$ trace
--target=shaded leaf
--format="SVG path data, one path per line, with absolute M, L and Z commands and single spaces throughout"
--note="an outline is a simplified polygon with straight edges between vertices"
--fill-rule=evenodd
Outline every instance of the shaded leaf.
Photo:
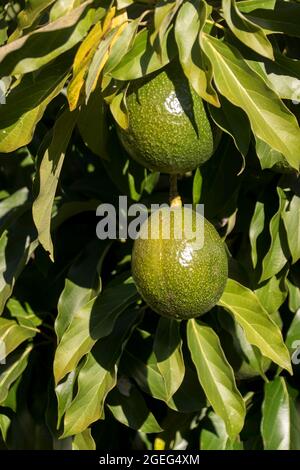
M 180 386 L 184 378 L 185 369 L 182 352 L 182 343 L 180 335 L 180 323 L 175 320 L 171 320 L 162 318 L 159 321 L 154 340 L 153 348 L 157 361 L 157 366 L 163 378 L 165 386 L 167 401 L 173 396 Z
M 49 66 L 44 68 L 36 77 L 32 74 L 25 76 L 19 85 L 10 92 L 6 100 L 6 104 L 0 107 L 0 152 L 11 152 L 27 144 L 31 141 L 37 124 L 42 117 L 48 104 L 60 93 L 66 81 L 70 67 L 70 58 L 64 56 Z
M 0 52 L 1 72 L 2 75 L 8 75 L 25 74 L 33 71 L 48 63 L 74 46 L 83 39 L 93 22 L 95 15 L 95 10 L 88 7 L 92 2 L 92 0 L 88 0 L 65 17 L 59 19 L 13 41 L 2 47 Z
M 125 394 L 116 388 L 110 392 L 107 401 L 107 405 L 116 420 L 129 427 L 138 431 L 148 433 L 160 432 L 162 430 L 154 416 L 149 409 L 142 395 L 137 388 L 130 382 Z
M 98 341 L 94 348 L 87 356 L 86 360 L 79 373 L 78 378 L 78 391 L 66 413 L 64 421 L 64 437 L 82 432 L 93 422 L 99 419 L 103 418 L 103 409 L 105 400 L 108 393 L 116 384 L 116 376 L 117 364 L 122 353 L 125 344 L 135 325 L 141 318 L 141 312 L 137 310 L 128 309 L 120 318 L 117 322 L 112 333 L 108 336 Z
M 23 372 L 27 365 L 29 359 L 29 355 L 32 349 L 32 345 L 28 345 L 25 350 L 15 353 L 9 356 L 7 360 L 5 365 L 0 365 L 0 403 L 2 403 L 7 397 L 9 390 L 11 386 Z M 17 342 L 20 341 L 20 333 L 15 331 L 14 335 L 19 336 L 19 339 L 16 339 Z M 28 339 L 23 337 L 24 339 L 21 339 L 21 343 L 25 339 Z M 0 329 L 1 327 L 1 321 L 0 323 Z
M 270 32 L 274 32 L 283 33 L 293 36 L 300 37 L 300 30 L 299 26 L 300 22 L 300 6 L 298 3 L 286 2 L 280 2 L 276 2 L 275 8 L 266 10 L 262 9 L 257 9 L 246 16 L 248 19 L 255 23 L 259 25 L 266 30 Z
M 265 384 L 265 393 L 262 411 L 262 416 L 261 431 L 265 450 L 300 450 L 300 425 L 299 414 L 296 408 L 294 401 L 290 395 L 284 377 L 277 377 L 271 382 Z
M 89 352 L 96 342 L 98 340 L 110 334 L 114 327 L 114 323 L 122 312 L 132 303 L 136 300 L 137 296 L 136 289 L 134 283 L 129 280 L 107 288 L 95 299 L 90 300 L 87 304 L 80 306 L 78 310 L 74 311 L 71 322 L 62 337 L 61 341 L 56 350 L 54 362 L 54 372 L 56 384 L 67 374 L 74 369 L 82 357 Z
M 261 282 L 277 274 L 285 265 L 287 261 L 284 236 L 285 236 L 283 227 L 281 219 L 281 215 L 283 211 L 286 204 L 286 197 L 284 192 L 281 188 L 277 188 L 277 190 L 279 201 L 279 207 L 277 211 L 272 218 L 269 225 L 269 230 L 271 237 L 271 243 L 269 249 L 264 258 L 262 262 L 262 272 L 261 276 L 260 281 Z
M 0 318 L 0 341 L 2 346 L 4 343 L 4 356 L 1 358 L 3 359 L 7 356 L 13 351 L 22 343 L 27 340 L 35 336 L 37 330 L 30 328 L 21 326 L 14 320 L 4 318 Z M 29 353 L 29 351 L 26 352 Z
M 296 263 L 300 258 L 300 197 L 294 195 L 286 210 L 281 213 L 282 217 L 286 231 L 289 248 L 292 258 L 292 263 Z

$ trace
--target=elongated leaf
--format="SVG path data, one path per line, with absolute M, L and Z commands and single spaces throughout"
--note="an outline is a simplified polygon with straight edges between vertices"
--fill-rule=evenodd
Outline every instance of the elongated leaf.
M 129 427 L 138 431 L 148 433 L 160 432 L 162 430 L 154 416 L 149 409 L 142 395 L 133 384 L 129 384 L 128 390 L 126 394 L 122 393 L 116 387 L 109 395 L 107 401 L 107 405 L 116 420 Z
M 236 386 L 233 371 L 226 358 L 220 344 L 219 338 L 211 328 L 192 319 L 188 321 L 187 330 L 188 345 L 194 364 L 196 368 L 199 380 L 204 390 L 206 395 L 214 410 L 224 421 L 228 435 L 232 438 L 239 434 L 244 424 L 245 412 L 245 404 Z
M 92 0 L 88 0 L 65 17 L 61 18 L 11 42 L 1 48 L 0 54 L 1 70 L 1 75 L 11 75 L 28 73 L 38 69 L 51 61 L 74 46 L 83 39 L 93 22 L 95 15 L 95 10 L 88 7 L 92 2 Z
M 28 0 L 26 3 L 26 7 L 19 13 L 18 18 L 18 26 L 21 30 L 30 27 L 43 11 L 48 7 L 56 1 L 54 0 Z
M 75 370 L 71 371 L 55 388 L 56 395 L 58 404 L 57 411 L 57 429 L 59 429 L 61 422 L 61 420 L 67 409 L 71 405 L 73 397 L 75 383 L 80 369 L 80 365 Z
M 6 100 L 6 104 L 0 107 L 0 152 L 11 152 L 22 146 L 28 144 L 31 140 L 36 126 L 42 117 L 47 106 L 52 100 L 62 89 L 66 81 L 70 67 L 70 57 L 63 56 L 49 66 L 42 70 L 40 74 L 36 77 L 31 74 L 24 77 L 19 85 L 10 92 Z
M 107 74 L 114 70 L 120 62 L 125 54 L 128 52 L 136 35 L 140 20 L 140 18 L 135 19 L 131 21 L 132 22 L 127 23 L 125 27 L 120 34 L 116 39 L 112 45 L 110 51 L 107 61 L 105 64 L 103 71 L 104 74 Z
M 285 245 L 284 235 L 284 230 L 283 225 L 281 219 L 281 215 L 283 211 L 286 204 L 286 199 L 284 191 L 280 188 L 277 188 L 277 191 L 279 199 L 279 206 L 278 210 L 274 215 L 271 220 L 269 226 L 269 230 L 271 237 L 271 244 L 269 249 L 263 260 L 262 265 L 262 272 L 261 276 L 260 281 L 263 281 L 277 274 L 285 265 L 287 261 Z
M 63 163 L 67 147 L 77 120 L 77 112 L 73 112 L 65 111 L 57 120 L 54 126 L 52 140 L 42 159 L 36 175 L 35 184 L 38 195 L 34 201 L 32 209 L 33 219 L 38 232 L 38 237 L 40 242 L 46 251 L 48 251 L 51 259 L 54 260 L 53 246 L 51 238 L 50 229 L 52 208 L 60 173 Z
M 264 211 L 264 204 L 257 200 L 254 213 L 252 217 L 249 231 L 249 235 L 251 246 L 251 256 L 254 269 L 257 264 L 258 259 L 257 250 L 257 241 L 259 236 L 262 232 L 264 228 L 264 220 L 265 216 Z
M 296 312 L 300 307 L 300 289 L 288 279 L 287 278 L 286 283 L 289 294 L 289 308 L 292 312 Z
M 249 147 L 251 134 L 249 121 L 244 111 L 237 107 L 232 105 L 225 97 L 219 96 L 220 107 L 209 106 L 210 113 L 212 117 L 215 122 L 222 130 L 226 132 L 233 137 L 235 144 L 237 148 L 244 157 L 246 157 Z
M 274 55 L 272 46 L 265 33 L 262 29 L 253 23 L 242 14 L 238 8 L 235 0 L 222 0 L 223 15 L 228 25 L 233 33 L 238 39 L 256 52 L 267 58 L 274 60 Z
M 300 37 L 300 30 L 299 26 L 300 22 L 300 7 L 299 3 L 285 2 L 281 2 L 277 1 L 274 9 L 265 10 L 259 9 L 253 11 L 247 15 L 247 18 L 253 22 L 259 25 L 266 30 L 270 32 L 275 32 L 282 33 L 293 36 Z
M 254 10 L 259 9 L 263 9 L 270 10 L 274 9 L 276 2 L 276 0 L 242 0 L 237 3 L 237 5 L 239 10 L 243 12 L 248 13 Z
M 245 111 L 250 121 L 251 127 L 255 135 L 283 154 L 292 167 L 298 170 L 300 162 L 300 158 L 297 150 L 300 144 L 300 131 L 296 119 L 279 99 L 275 93 L 267 87 L 264 81 L 256 74 L 252 70 L 238 51 L 234 47 L 208 35 L 203 35 L 202 39 L 204 51 L 210 59 L 212 63 L 214 72 L 214 78 L 219 91 L 231 102 Z
M 64 421 L 64 437 L 82 432 L 93 422 L 103 417 L 103 409 L 105 400 L 108 393 L 116 384 L 116 378 L 117 364 L 130 334 L 135 325 L 141 318 L 141 311 L 129 309 L 118 320 L 112 333 L 108 336 L 99 341 L 92 351 L 87 355 L 87 359 L 79 373 L 78 378 L 78 391 L 69 408 L 67 409 Z
M 32 349 L 32 345 L 28 345 L 23 351 L 10 355 L 4 366 L 0 366 L 0 403 L 2 403 L 6 398 L 8 394 L 10 387 L 24 371 L 27 365 L 30 353 Z
M 137 295 L 135 286 L 132 281 L 108 287 L 95 299 L 93 299 L 73 313 L 71 322 L 64 334 L 56 350 L 54 362 L 54 372 L 56 384 L 67 374 L 74 369 L 82 357 L 89 352 L 96 342 L 98 340 L 110 334 L 119 315 L 132 303 L 136 300 Z
M 282 154 L 270 146 L 265 142 L 260 139 L 256 138 L 256 152 L 259 159 L 260 163 L 262 169 L 272 168 L 276 165 L 278 169 L 278 167 L 283 169 L 288 168 L 286 169 L 291 169 L 288 163 Z
M 21 215 L 20 214 L 18 219 L 5 230 L 0 238 L 0 315 L 2 312 L 6 302 L 12 293 L 15 282 L 32 255 L 38 244 L 35 231 L 33 226 L 32 219 L 28 211 Z
M 22 343 L 27 340 L 35 336 L 36 330 L 32 328 L 27 328 L 19 325 L 15 320 L 11 320 L 4 318 L 0 318 L 0 338 L 1 346 L 4 345 L 4 356 L 0 359 L 4 359 Z
M 193 184 L 193 204 L 195 205 L 199 203 L 201 198 L 202 186 L 202 176 L 199 168 L 197 168 L 194 175 Z
M 219 106 L 219 101 L 216 92 L 211 83 L 212 77 L 210 65 L 203 55 L 200 46 L 201 36 L 203 27 L 207 18 L 211 12 L 211 8 L 202 0 L 190 0 L 182 4 L 177 16 L 175 26 L 175 35 L 176 41 L 179 51 L 179 57 L 183 70 L 196 92 L 204 99 L 215 106 Z M 186 33 L 188 29 L 189 34 Z
M 88 245 L 82 252 L 71 267 L 65 282 L 65 286 L 58 302 L 58 315 L 55 322 L 55 329 L 58 341 L 60 342 L 64 333 L 72 321 L 74 315 L 79 309 L 83 307 L 98 295 L 102 288 L 100 276 L 103 261 L 110 244 L 106 242 L 99 242 L 99 240 L 95 240 Z
M 213 412 L 209 412 L 207 417 L 204 422 L 200 434 L 200 446 L 201 450 L 243 450 L 243 444 L 237 439 L 236 441 L 232 442 L 227 434 L 224 422 L 220 417 Z
M 172 320 L 161 318 L 158 325 L 154 341 L 154 351 L 157 361 L 157 366 L 163 378 L 165 385 L 167 401 L 173 396 L 180 386 L 184 378 L 185 370 L 182 352 L 182 342 L 180 336 L 180 324 L 176 320 Z
M 292 262 L 295 263 L 300 259 L 300 197 L 294 195 L 286 211 L 282 212 L 282 216 L 286 231 L 287 235 L 288 243 L 290 251 L 292 258 Z
M 263 414 L 262 418 L 261 429 L 265 450 L 300 450 L 300 423 L 299 414 L 296 408 L 294 401 L 290 395 L 284 377 L 277 377 L 271 382 L 265 384 L 265 395 L 262 410 Z
M 54 21 L 61 17 L 66 15 L 72 11 L 77 5 L 78 7 L 78 1 L 76 0 L 56 0 L 56 1 L 52 8 L 51 7 L 50 16 L 50 21 Z
M 96 444 L 92 436 L 91 432 L 92 431 L 88 428 L 74 437 L 72 445 L 72 450 L 96 450 Z
M 279 310 L 279 309 L 284 302 L 287 296 L 287 291 L 285 287 L 285 281 L 284 277 L 278 276 L 274 276 L 266 281 L 260 284 L 255 290 L 255 292 L 261 304 L 262 304 L 269 314 L 272 314 Z
M 0 206 L 0 226 L 1 232 L 9 223 L 15 217 L 21 214 L 27 207 L 25 204 L 28 199 L 29 193 L 28 188 L 25 187 L 18 190 L 10 196 L 1 201 Z
M 7 434 L 9 428 L 11 423 L 11 419 L 5 414 L 1 412 L 0 415 L 0 429 L 3 441 L 6 442 Z
M 225 290 L 218 304 L 222 306 L 228 311 L 233 314 L 236 320 L 242 327 L 248 341 L 259 348 L 262 354 L 290 372 L 292 372 L 288 350 L 284 344 L 280 330 L 270 317 L 253 292 L 232 279 L 228 279 Z
M 290 352 L 291 356 L 292 363 L 297 367 L 300 363 L 300 310 L 298 310 L 295 315 L 291 323 L 286 336 L 286 344 Z
M 137 34 L 132 46 L 120 62 L 111 72 L 112 77 L 121 80 L 132 80 L 155 71 L 161 68 L 168 63 L 174 57 L 176 49 L 174 47 L 174 40 L 172 36 L 172 31 L 165 35 L 164 41 L 161 45 L 161 58 L 157 53 L 148 40 L 148 33 L 146 29 L 144 29 Z

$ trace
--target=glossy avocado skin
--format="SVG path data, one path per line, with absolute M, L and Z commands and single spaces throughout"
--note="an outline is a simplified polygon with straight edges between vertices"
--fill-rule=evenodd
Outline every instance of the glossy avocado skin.
M 129 128 L 126 130 L 119 128 L 118 133 L 120 139 L 127 152 L 142 165 L 152 170 L 173 174 L 181 174 L 194 169 L 210 158 L 214 149 L 214 136 L 215 132 L 207 116 L 202 100 L 190 86 L 179 65 L 175 63 L 169 65 L 161 71 L 152 74 L 148 77 L 132 81 L 128 91 L 126 100 L 129 118 Z
M 202 248 L 196 249 L 193 241 L 184 237 L 177 239 L 173 236 L 169 239 L 162 239 L 162 227 L 166 228 L 180 225 L 182 227 L 181 221 L 175 215 L 174 219 L 170 219 L 170 208 L 163 208 L 161 212 L 160 221 L 161 225 L 157 230 L 159 235 L 157 239 L 151 238 L 145 239 L 141 238 L 135 239 L 132 256 L 132 274 L 138 290 L 141 296 L 154 311 L 161 315 L 177 319 L 186 319 L 199 316 L 210 310 L 218 301 L 224 290 L 228 274 L 227 258 L 224 245 L 215 229 L 208 221 L 204 218 L 204 243 Z M 158 218 L 155 212 L 149 219 L 151 227 L 158 227 Z M 145 222 L 139 234 L 143 237 L 148 230 Z M 196 216 L 194 211 L 185 208 L 184 211 L 189 211 L 196 217 L 202 217 L 200 214 Z M 195 229 L 196 223 L 192 218 L 193 229 Z M 180 207 L 172 211 L 183 211 Z

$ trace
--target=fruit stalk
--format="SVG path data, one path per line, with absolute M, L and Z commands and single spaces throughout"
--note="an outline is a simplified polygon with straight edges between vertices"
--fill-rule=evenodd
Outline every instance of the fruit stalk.
M 177 175 L 175 174 L 171 174 L 170 177 L 170 196 L 169 198 L 171 207 L 182 207 L 182 203 L 180 195 L 178 194 L 177 183 Z

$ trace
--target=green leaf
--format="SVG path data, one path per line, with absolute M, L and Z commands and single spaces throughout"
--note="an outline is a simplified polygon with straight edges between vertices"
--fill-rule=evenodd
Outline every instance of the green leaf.
M 287 162 L 282 154 L 260 139 L 256 137 L 256 152 L 260 162 L 261 167 L 264 171 L 264 169 L 272 168 L 276 165 L 280 164 L 279 165 L 284 168 L 291 168 Z
M 72 320 L 62 337 L 61 341 L 56 350 L 54 362 L 54 370 L 56 384 L 69 372 L 75 368 L 81 358 L 91 350 L 97 340 L 110 334 L 114 327 L 114 323 L 122 312 L 132 303 L 136 300 L 137 296 L 135 285 L 131 280 L 108 287 L 95 299 L 93 299 L 84 305 L 80 305 L 78 309 L 72 313 Z
M 286 231 L 289 248 L 292 258 L 292 263 L 296 263 L 300 258 L 300 197 L 294 195 L 286 210 L 281 213 L 282 217 Z
M 180 61 L 184 72 L 196 92 L 204 99 L 215 106 L 219 106 L 219 101 L 215 90 L 211 82 L 212 80 L 211 66 L 203 54 L 200 45 L 202 34 L 202 30 L 205 24 L 207 18 L 211 12 L 211 8 L 203 0 L 189 0 L 181 6 L 176 19 L 175 28 L 175 37 L 179 52 Z M 189 34 L 186 33 L 188 29 Z
M 264 281 L 277 274 L 285 265 L 287 261 L 285 245 L 285 235 L 281 218 L 284 209 L 286 204 L 286 197 L 284 191 L 278 187 L 277 190 L 279 201 L 279 207 L 277 211 L 272 218 L 269 225 L 269 230 L 271 237 L 271 242 L 270 247 L 264 258 L 262 262 L 262 272 L 260 282 Z
M 61 422 L 61 420 L 67 409 L 71 405 L 73 397 L 74 388 L 76 381 L 80 368 L 80 366 L 77 366 L 76 370 L 73 370 L 67 374 L 65 378 L 55 387 L 55 391 L 57 399 L 57 429 L 59 429 Z
M 73 319 L 74 314 L 92 300 L 100 293 L 102 285 L 100 275 L 103 261 L 111 243 L 101 242 L 97 239 L 88 244 L 79 255 L 71 267 L 65 281 L 65 285 L 58 302 L 58 314 L 55 323 L 55 330 L 57 337 L 59 343 L 64 333 L 71 323 Z
M 10 75 L 25 74 L 36 70 L 72 48 L 83 39 L 93 22 L 95 17 L 95 10 L 89 7 L 93 0 L 88 0 L 69 14 L 64 17 L 59 19 L 15 40 L 2 47 L 0 52 L 1 72 L 2 75 Z
M 9 310 L 11 317 L 15 318 L 21 326 L 28 327 L 32 327 L 34 328 L 40 325 L 42 321 L 33 311 L 28 303 L 25 303 L 24 307 L 19 301 L 13 298 L 10 298 L 7 303 L 7 309 Z
M 103 70 L 103 75 L 108 74 L 117 67 L 117 66 L 121 61 L 123 57 L 129 50 L 136 35 L 139 26 L 140 18 L 135 19 L 131 21 L 127 24 L 121 33 L 113 43 L 110 50 L 109 56 Z
M 287 296 L 287 291 L 285 287 L 285 281 L 284 277 L 278 276 L 273 276 L 268 280 L 258 285 L 258 286 L 255 290 L 255 294 L 256 294 L 261 304 L 262 304 L 269 314 L 272 314 L 279 310 L 279 309 L 284 302 Z
M 279 327 L 273 321 L 259 301 L 255 293 L 232 279 L 228 279 L 225 290 L 218 304 L 222 306 L 230 312 L 243 329 L 247 340 L 252 344 L 258 347 L 263 355 L 269 358 L 277 364 L 292 373 L 289 354 L 287 349 L 283 341 Z
M 7 360 L 5 365 L 1 366 L 0 364 L 0 403 L 3 403 L 7 397 L 9 390 L 11 386 L 18 378 L 22 374 L 26 367 L 29 359 L 29 355 L 32 350 L 33 346 L 29 344 L 23 351 L 17 352 L 9 356 Z M 13 334 L 20 335 L 19 331 L 18 333 Z
M 300 450 L 300 424 L 299 415 L 293 399 L 289 394 L 289 390 L 283 377 L 277 377 L 271 382 L 265 384 L 265 392 L 262 410 L 262 416 L 261 431 L 265 450 Z
M 51 238 L 50 229 L 52 209 L 54 199 L 58 183 L 58 179 L 60 174 L 67 148 L 77 119 L 78 111 L 70 112 L 66 109 L 57 120 L 54 126 L 51 143 L 45 152 L 43 156 L 36 174 L 35 185 L 37 195 L 32 208 L 33 219 L 38 232 L 38 237 L 41 244 L 45 250 L 49 252 L 50 257 L 53 262 L 54 259 L 53 246 Z
M 242 12 L 247 13 L 257 9 L 263 9 L 270 10 L 274 9 L 277 0 L 242 0 L 237 3 L 238 9 Z
M 0 413 L 0 429 L 3 441 L 6 442 L 7 436 L 8 431 L 11 424 L 11 419 L 5 414 L 1 412 Z
M 154 416 L 149 409 L 142 395 L 137 388 L 130 381 L 127 388 L 122 391 L 122 379 L 121 377 L 118 387 L 111 391 L 107 400 L 107 405 L 116 420 L 129 427 L 138 431 L 148 433 L 156 433 L 162 431 L 162 430 Z
M 224 131 L 231 135 L 237 148 L 245 159 L 249 148 L 251 134 L 249 122 L 247 116 L 243 110 L 231 104 L 225 97 L 220 95 L 219 98 L 220 108 L 209 106 L 210 114 L 217 125 Z
M 27 209 L 28 206 L 24 204 L 28 201 L 29 192 L 28 188 L 25 187 L 18 190 L 11 195 L 2 200 L 0 204 L 0 226 L 1 232 L 12 220 L 14 218 L 20 215 L 23 211 Z
M 165 386 L 167 400 L 168 402 L 178 389 L 184 379 L 185 369 L 182 352 L 182 343 L 180 335 L 180 323 L 175 320 L 171 320 L 162 318 L 159 321 L 154 340 L 154 346 L 153 344 L 154 351 L 157 361 L 157 366 L 163 378 Z
M 129 122 L 128 113 L 126 107 L 126 90 L 123 90 L 114 97 L 110 104 L 110 110 L 114 118 L 117 123 L 121 128 L 126 129 L 128 128 Z
M 32 220 L 28 211 L 23 214 L 18 216 L 17 220 L 5 230 L 0 238 L 0 314 L 2 313 L 6 302 L 13 290 L 16 280 L 29 260 L 31 256 L 38 244 L 36 238 L 36 234 L 33 228 Z
M 222 0 L 223 15 L 230 29 L 237 38 L 247 46 L 259 54 L 272 60 L 274 60 L 274 55 L 272 46 L 265 33 L 262 29 L 253 23 L 242 14 L 238 8 L 238 4 L 236 4 L 235 0 Z
M 232 442 L 227 434 L 224 422 L 218 415 L 211 411 L 208 414 L 203 423 L 200 433 L 200 450 L 230 450 L 243 449 L 242 443 L 237 440 Z
M 141 318 L 141 314 L 140 310 L 127 309 L 117 322 L 112 333 L 108 336 L 98 341 L 94 348 L 87 356 L 86 360 L 79 373 L 78 378 L 78 391 L 65 415 L 64 424 L 64 433 L 62 437 L 77 434 L 83 431 L 92 423 L 103 417 L 103 410 L 106 397 L 109 392 L 116 384 L 116 377 L 117 365 L 125 345 L 132 330 Z
M 292 312 L 296 312 L 300 307 L 300 291 L 299 287 L 295 286 L 291 281 L 287 279 L 286 282 L 289 294 L 289 308 Z
M 205 34 L 202 40 L 204 51 L 212 62 L 214 73 L 214 78 L 219 91 L 231 102 L 245 111 L 249 118 L 252 130 L 254 134 L 275 149 L 283 154 L 292 167 L 298 170 L 300 162 L 300 158 L 297 150 L 300 144 L 300 131 L 295 116 L 289 111 L 272 90 L 268 88 L 263 80 L 249 66 L 236 48 L 217 39 Z M 288 141 L 285 135 L 289 136 Z
M 256 10 L 247 15 L 247 18 L 251 21 L 255 23 L 263 28 L 268 32 L 274 32 L 283 33 L 292 36 L 300 37 L 300 30 L 299 26 L 300 22 L 300 7 L 299 3 L 283 2 L 277 1 L 274 9 L 265 10 L 261 9 Z
M 50 21 L 54 21 L 66 15 L 72 11 L 79 4 L 78 0 L 56 0 L 55 3 L 51 9 L 50 14 Z
M 193 184 L 193 204 L 195 205 L 199 203 L 201 198 L 202 186 L 202 177 L 201 172 L 199 168 L 197 168 L 194 175 Z
M 82 138 L 87 147 L 95 154 L 103 158 L 108 158 L 107 139 L 108 139 L 107 108 L 98 89 L 93 93 L 92 93 L 86 105 L 81 106 L 80 112 L 77 123 L 78 128 Z
M 152 45 L 150 44 L 147 30 L 143 28 L 136 36 L 133 44 L 129 51 L 125 54 L 120 62 L 111 72 L 112 77 L 121 80 L 130 80 L 138 78 L 155 71 L 161 68 L 168 63 L 174 57 L 176 50 L 174 47 L 174 39 L 172 36 L 172 29 L 167 33 L 161 46 L 161 56 L 159 56 Z
M 37 330 L 30 328 L 21 326 L 14 320 L 4 318 L 0 318 L 0 340 L 1 346 L 4 345 L 4 356 L 0 359 L 4 359 L 22 343 L 27 340 L 35 336 Z
M 287 332 L 286 339 L 286 344 L 288 349 L 289 349 L 292 359 L 292 363 L 296 366 L 300 363 L 299 357 L 300 345 L 300 310 L 298 310 L 295 314 L 295 315 L 291 323 Z
M 158 50 L 160 53 L 160 46 L 163 42 L 165 35 L 167 32 L 177 11 L 183 0 L 178 0 L 174 1 L 170 0 L 167 1 L 163 0 L 159 0 L 156 4 L 154 12 L 154 29 L 151 34 L 150 41 Z
M 48 104 L 60 93 L 67 79 L 70 68 L 70 58 L 63 56 L 49 66 L 44 68 L 36 77 L 32 74 L 26 75 L 18 86 L 11 91 L 7 97 L 5 105 L 0 106 L 0 152 L 11 152 L 27 144 L 31 141 L 37 124 L 42 117 Z
M 75 436 L 72 443 L 72 450 L 96 450 L 96 444 L 93 438 L 91 433 L 91 429 L 87 428 L 89 429 L 86 429 L 82 432 L 76 435 Z
M 199 380 L 204 390 L 206 395 L 214 410 L 224 421 L 228 435 L 232 438 L 239 434 L 244 424 L 245 412 L 245 405 L 243 399 L 236 386 L 233 371 L 225 356 L 220 344 L 219 338 L 211 328 L 192 319 L 188 321 L 187 332 L 188 344 L 192 359 L 197 371 Z
M 257 201 L 255 207 L 254 213 L 251 220 L 249 232 L 249 235 L 251 247 L 251 256 L 254 269 L 257 264 L 258 260 L 257 245 L 258 237 L 262 234 L 264 227 L 265 220 L 264 205 L 261 201 Z
M 30 27 L 45 9 L 55 2 L 55 0 L 27 0 L 26 6 L 18 15 L 18 29 L 22 30 Z

